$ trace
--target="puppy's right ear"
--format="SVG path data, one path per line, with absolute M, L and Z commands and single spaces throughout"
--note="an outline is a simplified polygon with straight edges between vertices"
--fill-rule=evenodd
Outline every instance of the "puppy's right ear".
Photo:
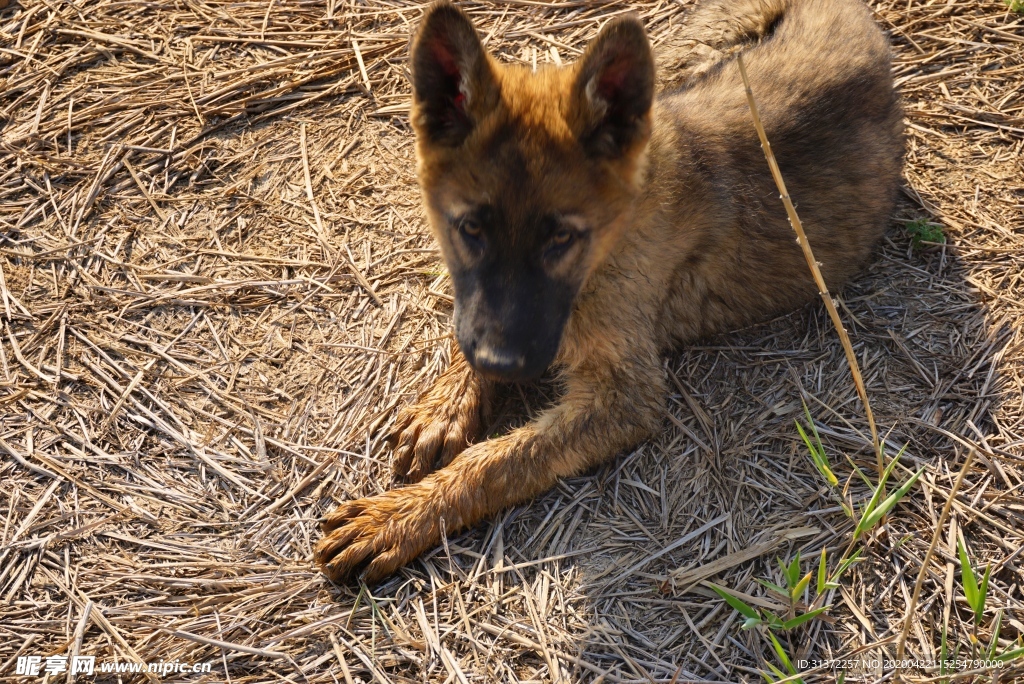
M 643 25 L 636 17 L 626 16 L 610 21 L 589 45 L 576 66 L 577 71 L 569 120 L 585 149 L 596 158 L 616 159 L 647 142 L 651 131 L 650 114 L 654 91 L 655 69 L 652 52 Z
M 481 42 L 470 20 L 464 13 L 448 2 L 435 3 L 426 13 L 413 42 L 411 64 L 414 101 L 412 121 L 418 135 L 435 144 L 447 146 L 459 146 L 473 129 L 476 120 L 494 104 L 496 93 L 495 78 Z

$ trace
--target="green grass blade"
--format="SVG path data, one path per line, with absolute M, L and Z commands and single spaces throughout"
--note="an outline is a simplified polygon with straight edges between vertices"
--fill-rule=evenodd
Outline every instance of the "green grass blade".
M 791 675 L 796 675 L 797 673 L 783 647 L 773 633 L 769 631 L 768 635 L 772 643 L 774 649 L 780 660 Z
M 865 532 L 871 530 L 899 501 L 910 489 L 916 482 L 924 471 L 925 467 L 923 465 L 912 477 L 897 490 L 891 494 L 880 504 L 872 508 L 870 514 L 866 511 L 855 531 L 854 535 L 855 539 Z M 884 485 L 884 477 L 883 482 L 876 491 L 876 495 L 880 491 Z
M 822 594 L 825 591 L 827 582 L 826 549 L 823 547 L 821 552 L 818 569 L 816 586 L 818 595 Z
M 961 565 L 961 573 L 962 581 L 965 597 L 969 605 L 977 615 L 978 610 L 977 606 L 978 602 L 979 590 L 975 575 L 963 544 L 958 539 L 958 553 Z
M 732 607 L 740 613 L 746 618 L 761 619 L 759 612 L 745 603 L 740 599 L 734 596 L 724 588 L 709 582 L 712 589 Z
M 794 421 L 797 430 L 805 445 L 812 457 L 816 457 L 818 454 L 816 447 L 812 442 L 799 421 L 798 419 Z
M 827 605 L 813 610 L 803 614 L 799 615 L 792 619 L 782 623 L 782 628 L 786 630 L 790 630 L 810 620 L 831 608 L 831 605 Z
M 811 579 L 813 574 L 812 572 L 808 572 L 797 584 L 792 590 L 791 599 L 796 602 L 806 589 Z
M 838 583 L 845 571 L 856 562 L 859 562 L 863 549 L 858 548 L 851 556 L 843 561 L 842 562 L 839 567 L 829 580 L 829 583 L 838 586 Z
M 1003 653 L 995 657 L 995 660 L 1002 662 L 1007 662 L 1018 658 L 1024 655 L 1024 647 L 1019 647 Z
M 885 486 L 893 470 L 908 446 L 904 445 L 892 460 L 886 466 L 875 489 L 876 495 L 879 495 L 885 491 Z
M 948 623 L 943 625 L 940 644 L 939 674 L 944 676 L 947 672 L 947 666 L 946 666 L 948 651 L 948 644 L 947 640 L 948 632 Z
M 878 485 L 874 488 L 872 496 L 862 511 L 860 518 L 854 532 L 854 540 L 858 539 L 865 530 L 870 529 L 868 521 L 874 512 L 883 491 L 886 478 L 883 476 Z
M 846 458 L 850 465 L 853 471 L 859 476 L 866 486 L 870 489 L 874 489 L 874 484 L 870 480 L 848 455 Z
M 755 578 L 755 581 L 783 597 L 788 597 L 789 593 L 787 589 L 769 581 L 757 578 Z
M 821 475 L 830 486 L 834 487 L 838 486 L 838 480 L 831 469 L 827 458 L 819 441 L 817 446 L 811 442 L 809 437 L 799 422 L 795 420 L 796 428 L 809 452 L 813 463 Z
M 821 465 L 824 470 L 823 474 L 828 482 L 833 486 L 838 486 L 838 480 L 832 471 L 818 432 L 814 421 L 805 402 L 802 402 L 806 417 L 813 434 L 814 438 L 821 461 Z
M 1003 616 L 1003 609 L 998 609 L 992 627 L 992 634 L 987 652 L 988 659 L 994 659 L 996 649 L 998 645 L 998 640 L 1001 629 L 1001 625 Z
M 787 569 L 786 576 L 787 585 L 791 593 L 800 581 L 800 555 L 798 551 L 793 559 L 790 563 Z
M 980 625 L 987 600 L 987 594 L 991 570 L 991 564 L 986 566 L 986 570 L 979 588 L 978 610 L 975 611 L 975 624 Z
M 816 468 L 821 472 L 821 469 L 819 465 L 819 458 L 820 456 L 816 449 L 816 448 L 801 425 L 799 421 L 794 421 L 797 430 L 809 453 Z
M 808 407 L 805 401 L 802 398 L 802 405 L 807 422 L 811 429 L 814 435 L 816 445 L 821 453 L 825 453 L 814 421 L 811 415 Z

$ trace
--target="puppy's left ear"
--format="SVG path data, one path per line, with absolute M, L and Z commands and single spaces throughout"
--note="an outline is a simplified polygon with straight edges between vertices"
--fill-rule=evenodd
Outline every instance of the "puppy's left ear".
M 581 143 L 591 156 L 609 159 L 617 159 L 648 139 L 650 134 L 650 112 L 654 91 L 655 69 L 652 51 L 642 24 L 636 17 L 628 16 L 611 21 L 589 45 L 577 65 L 577 74 L 573 86 L 569 122 Z
M 444 146 L 459 146 L 472 131 L 479 119 L 494 103 L 496 88 L 494 75 L 480 39 L 472 23 L 464 13 L 449 2 L 438 2 L 428 9 L 413 42 L 411 60 L 414 102 L 413 123 L 417 133 L 431 143 Z

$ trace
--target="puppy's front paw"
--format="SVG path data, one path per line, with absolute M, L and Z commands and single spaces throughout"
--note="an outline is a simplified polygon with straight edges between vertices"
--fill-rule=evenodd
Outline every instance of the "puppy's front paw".
M 433 471 L 448 464 L 478 437 L 481 427 L 485 390 L 484 381 L 473 372 L 463 359 L 458 366 L 453 365 L 415 405 L 407 407 L 400 412 L 390 438 L 394 453 L 393 469 L 396 476 L 411 482 L 417 482 Z
M 314 548 L 314 560 L 332 581 L 340 582 L 355 576 L 364 568 L 362 575 L 365 581 L 372 584 L 392 574 L 438 541 L 439 535 L 438 517 L 420 487 L 411 487 L 345 503 L 326 516 L 322 524 L 325 535 Z

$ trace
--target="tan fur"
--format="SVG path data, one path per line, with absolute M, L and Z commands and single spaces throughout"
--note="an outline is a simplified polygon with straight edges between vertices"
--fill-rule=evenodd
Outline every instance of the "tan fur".
M 367 581 L 378 581 L 438 542 L 443 529 L 450 533 L 548 490 L 559 478 L 580 473 L 644 439 L 660 426 L 666 389 L 660 356 L 675 344 L 743 326 L 808 302 L 817 295 L 759 148 L 736 65 L 727 55 L 741 47 L 770 140 L 829 286 L 838 288 L 863 265 L 884 229 L 893 204 L 902 162 L 902 114 L 893 93 L 887 42 L 859 0 L 746 0 L 712 3 L 698 9 L 683 37 L 693 43 L 697 35 L 722 61 L 693 70 L 686 88 L 660 95 L 618 156 L 596 159 L 581 147 L 580 137 L 603 113 L 591 90 L 575 86 L 589 58 L 563 69 L 530 70 L 487 60 L 476 64 L 463 92 L 473 130 L 456 145 L 440 145 L 430 140 L 423 101 L 414 102 L 413 121 L 418 137 L 419 176 L 427 212 L 450 269 L 473 258 L 448 223 L 452 208 L 493 201 L 509 207 L 509 224 L 529 238 L 529 221 L 514 214 L 520 206 L 576 212 L 590 231 L 547 275 L 579 283 L 554 363 L 565 388 L 560 400 L 529 424 L 500 437 L 476 443 L 489 386 L 455 348 L 451 367 L 417 405 L 402 412 L 396 424 L 395 472 L 416 482 L 382 495 L 347 503 L 327 516 L 315 557 L 331 579 L 343 579 L 364 568 Z M 510 129 L 516 134 L 499 146 L 494 140 Z M 505 159 L 523 162 L 513 175 Z

